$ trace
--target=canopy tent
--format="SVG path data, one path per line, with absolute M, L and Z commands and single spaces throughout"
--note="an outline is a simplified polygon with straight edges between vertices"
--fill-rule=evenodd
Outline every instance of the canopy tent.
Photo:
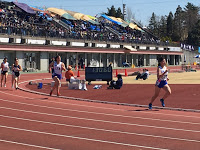
M 47 14 L 48 16 L 52 16 L 51 15 L 49 12 L 42 9 L 38 8 L 32 6 L 31 8 L 35 11 L 37 12 L 41 12 Z
M 59 16 L 64 18 L 68 20 L 76 20 L 76 18 L 72 17 L 68 12 L 62 9 L 54 8 L 48 8 L 47 10 L 51 13 L 59 15 Z
M 67 10 L 65 11 L 68 13 L 78 20 L 82 20 L 87 21 L 93 24 L 98 25 L 99 25 L 99 23 L 91 19 L 91 18 L 95 18 L 96 20 L 96 18 L 91 16 L 76 12 Z
M 87 15 L 90 19 L 95 20 L 96 20 L 98 19 L 92 16 L 88 15 Z
M 112 19 L 108 16 L 104 14 L 100 16 L 102 16 L 102 17 L 116 24 L 121 25 L 122 23 L 118 21 Z
M 143 30 L 136 25 L 137 24 L 131 23 L 129 25 L 130 28 L 135 29 L 141 31 Z
M 193 57 L 195 58 L 200 58 L 200 55 L 196 55 L 196 56 Z
M 16 6 L 28 13 L 31 14 L 36 14 L 35 11 L 26 4 L 23 3 L 13 2 Z

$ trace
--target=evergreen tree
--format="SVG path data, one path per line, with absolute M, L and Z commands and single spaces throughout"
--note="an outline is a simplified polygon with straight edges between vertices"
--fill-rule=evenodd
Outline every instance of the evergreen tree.
M 200 46 L 200 20 L 198 20 L 198 21 L 192 30 L 189 34 L 188 39 L 188 43 L 196 46 Z
M 111 16 L 116 16 L 116 10 L 113 4 L 111 7 L 112 8 L 106 8 L 108 9 L 108 13 L 106 13 L 106 15 Z
M 159 27 L 160 35 L 160 39 L 162 37 L 166 37 L 167 33 L 167 19 L 166 18 L 168 17 L 164 16 L 161 16 L 160 22 L 159 24 L 160 26 Z
M 167 36 L 171 38 L 173 33 L 173 16 L 172 12 L 170 12 L 167 18 Z
M 124 19 L 124 17 L 122 13 L 121 8 L 119 7 L 116 12 L 116 16 L 115 17 L 119 18 Z
M 174 14 L 173 29 L 173 35 L 172 37 L 173 41 L 183 41 L 184 39 L 183 35 L 185 34 L 183 34 L 184 30 L 183 32 L 184 24 L 184 17 L 183 15 L 184 13 L 181 7 L 179 6 L 181 5 L 179 5 L 176 10 L 175 14 Z

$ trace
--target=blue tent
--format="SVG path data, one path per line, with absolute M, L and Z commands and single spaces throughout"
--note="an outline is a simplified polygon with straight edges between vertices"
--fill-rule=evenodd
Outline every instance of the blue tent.
M 34 10 L 30 8 L 27 4 L 24 3 L 12 2 L 21 9 L 30 14 L 36 14 Z
M 100 16 L 102 16 L 102 17 L 116 24 L 121 25 L 123 23 L 119 22 L 118 22 L 114 20 L 113 20 L 106 15 L 104 14 Z

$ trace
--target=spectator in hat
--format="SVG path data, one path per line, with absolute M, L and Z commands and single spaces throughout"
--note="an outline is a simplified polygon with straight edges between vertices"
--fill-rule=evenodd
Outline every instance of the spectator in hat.
M 68 68 L 65 74 L 66 81 L 70 82 L 71 77 L 74 77 L 74 72 L 72 71 L 72 67 L 70 66 L 68 66 Z
M 144 70 L 143 68 L 143 73 L 142 74 L 140 73 L 137 75 L 136 80 L 141 79 L 145 80 L 148 79 L 149 75 L 149 72 L 147 68 L 145 68 Z
M 122 75 L 120 74 L 117 75 L 118 80 L 116 81 L 114 81 L 114 80 L 110 82 L 110 87 L 109 85 L 108 89 L 114 89 L 112 88 L 116 89 L 120 89 L 122 87 L 123 83 Z

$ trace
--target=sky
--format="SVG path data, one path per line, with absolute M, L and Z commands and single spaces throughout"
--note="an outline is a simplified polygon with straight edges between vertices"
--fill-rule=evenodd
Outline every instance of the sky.
M 107 7 L 111 8 L 110 7 L 114 4 L 115 8 L 121 7 L 122 9 L 122 3 L 126 4 L 126 6 L 130 8 L 135 17 L 135 20 L 142 23 L 144 26 L 147 25 L 152 14 L 154 12 L 157 16 L 168 15 L 170 11 L 175 12 L 178 5 L 179 5 L 183 8 L 188 2 L 192 3 L 197 6 L 200 6 L 200 0 L 149 0 L 18 0 L 18 2 L 25 3 L 29 5 L 41 7 L 45 6 L 48 7 L 54 7 L 83 13 L 85 14 L 94 16 L 103 12 L 107 12 Z M 6 0 L 9 1 L 16 1 L 14 0 Z

